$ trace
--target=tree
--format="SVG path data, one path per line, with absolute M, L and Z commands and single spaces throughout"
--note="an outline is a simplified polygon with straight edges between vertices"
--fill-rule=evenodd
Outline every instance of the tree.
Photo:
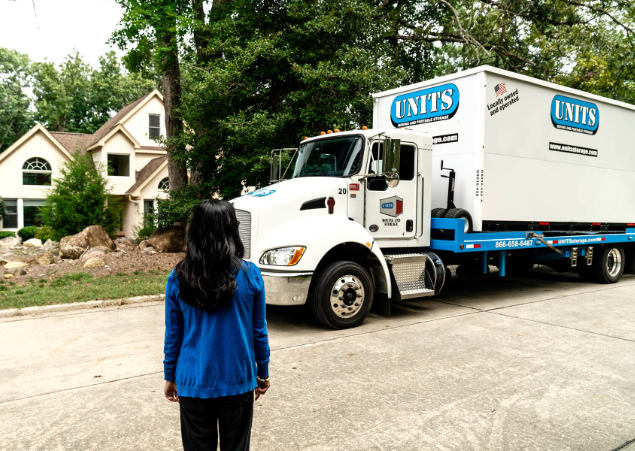
M 95 164 L 91 154 L 77 151 L 72 160 L 63 164 L 59 170 L 60 176 L 54 180 L 53 188 L 47 193 L 47 199 L 40 211 L 43 224 L 51 228 L 53 239 L 58 240 L 65 236 L 76 234 L 85 228 L 92 225 L 101 225 L 112 237 L 122 227 L 124 202 L 112 196 L 103 169 Z
M 124 71 L 113 50 L 112 51 L 100 58 L 100 68 L 94 69 L 84 61 L 78 51 L 68 55 L 58 69 L 53 62 L 36 62 L 31 65 L 34 81 L 33 90 L 35 97 L 36 119 L 52 130 L 92 134 L 113 115 L 122 108 L 148 92 L 155 86 L 154 82 L 138 74 L 132 74 Z
M 29 86 L 30 61 L 27 55 L 21 54 L 16 51 L 0 47 L 0 152 L 3 151 L 30 129 L 34 125 L 33 114 L 29 109 L 31 101 L 26 92 Z
M 187 169 L 175 161 L 173 155 L 178 152 L 179 141 L 174 139 L 183 133 L 183 121 L 179 114 L 181 103 L 181 73 L 179 57 L 179 40 L 183 33 L 181 19 L 188 16 L 192 8 L 189 0 L 116 0 L 124 9 L 124 16 L 120 23 L 121 28 L 114 33 L 110 40 L 124 50 L 131 47 L 126 59 L 129 69 L 136 70 L 150 66 L 150 60 L 161 74 L 164 99 L 166 134 L 165 144 L 168 155 L 169 184 L 172 189 L 178 189 L 188 184 Z

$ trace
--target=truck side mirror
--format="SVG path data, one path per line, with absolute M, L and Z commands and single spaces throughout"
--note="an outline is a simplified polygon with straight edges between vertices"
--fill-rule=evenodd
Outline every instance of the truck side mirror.
M 271 156 L 270 177 L 270 183 L 278 182 L 281 177 L 281 163 L 280 154 L 273 151 Z
M 400 150 L 400 139 L 392 139 L 388 138 L 383 140 L 383 174 L 386 178 L 386 184 L 390 187 L 396 187 L 399 183 Z

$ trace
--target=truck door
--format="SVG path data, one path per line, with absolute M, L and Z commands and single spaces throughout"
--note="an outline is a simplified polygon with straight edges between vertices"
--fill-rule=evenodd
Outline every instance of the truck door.
M 395 239 L 414 236 L 417 225 L 416 218 L 417 207 L 416 148 L 414 144 L 402 142 L 401 146 L 399 175 L 400 181 L 397 187 L 387 187 L 384 177 L 380 176 L 368 178 L 365 184 L 365 213 L 364 227 L 377 239 Z M 383 159 L 381 143 L 375 142 L 372 147 L 373 158 L 369 163 L 368 174 L 381 174 Z

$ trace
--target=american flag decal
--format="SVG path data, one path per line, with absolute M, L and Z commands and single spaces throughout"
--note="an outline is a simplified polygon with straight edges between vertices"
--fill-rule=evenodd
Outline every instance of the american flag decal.
M 496 97 L 497 97 L 506 93 L 506 87 L 504 81 L 503 83 L 500 83 L 495 86 L 494 89 L 496 93 Z

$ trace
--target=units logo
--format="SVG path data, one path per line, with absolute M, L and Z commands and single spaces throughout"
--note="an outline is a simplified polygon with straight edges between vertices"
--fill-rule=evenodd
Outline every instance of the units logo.
M 400 216 L 403 212 L 403 199 L 397 196 L 392 196 L 392 197 L 380 200 L 380 213 L 383 214 L 394 217 Z
M 249 195 L 257 197 L 264 197 L 272 194 L 275 193 L 275 190 L 267 189 L 260 189 L 248 194 Z
M 398 96 L 393 100 L 391 107 L 391 118 L 392 124 L 396 127 L 400 127 L 427 123 L 451 119 L 456 114 L 459 104 L 459 91 L 455 84 L 449 83 L 443 85 L 409 93 Z
M 598 108 L 595 104 L 575 99 L 560 95 L 555 95 L 552 101 L 551 108 L 551 119 L 555 128 L 585 134 L 593 135 L 598 131 L 600 117 Z

